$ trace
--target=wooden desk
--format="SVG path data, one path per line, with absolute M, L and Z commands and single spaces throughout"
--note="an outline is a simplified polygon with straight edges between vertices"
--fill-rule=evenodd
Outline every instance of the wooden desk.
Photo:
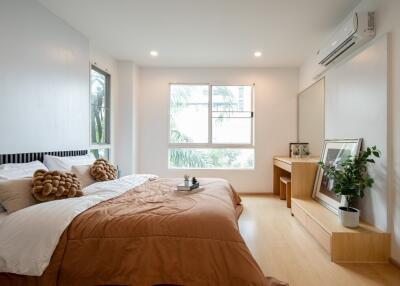
M 273 158 L 273 192 L 275 195 L 279 195 L 279 191 L 280 177 L 282 176 L 291 177 L 291 197 L 300 198 L 310 198 L 312 194 L 314 182 L 318 165 L 319 158 L 314 157 L 306 158 L 298 158 L 282 157 L 278 156 Z M 292 198 L 285 198 L 289 200 Z

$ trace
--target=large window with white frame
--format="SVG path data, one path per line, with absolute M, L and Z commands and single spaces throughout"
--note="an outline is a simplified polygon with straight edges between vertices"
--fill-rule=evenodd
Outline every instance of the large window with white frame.
M 91 151 L 96 158 L 101 158 L 110 159 L 110 106 L 111 102 L 110 95 L 110 74 L 93 65 L 92 64 L 90 74 L 90 94 L 91 134 Z
M 220 85 L 198 84 L 170 84 L 170 117 L 169 140 L 169 168 L 198 168 L 221 169 L 254 169 L 254 163 L 254 85 Z

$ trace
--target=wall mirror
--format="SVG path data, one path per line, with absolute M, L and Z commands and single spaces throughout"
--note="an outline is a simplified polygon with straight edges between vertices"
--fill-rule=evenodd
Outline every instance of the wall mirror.
M 298 138 L 298 142 L 302 142 L 309 143 L 310 155 L 319 157 L 321 153 L 325 135 L 325 79 L 323 78 L 306 89 L 298 95 Z

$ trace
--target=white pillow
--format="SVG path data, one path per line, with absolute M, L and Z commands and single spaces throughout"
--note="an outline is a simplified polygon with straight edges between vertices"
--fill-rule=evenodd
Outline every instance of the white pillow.
M 89 153 L 89 154 L 81 156 L 76 156 L 62 157 L 47 155 L 44 156 L 44 165 L 51 171 L 56 171 L 54 170 L 63 171 L 67 171 L 67 172 L 71 171 L 72 166 L 89 165 L 93 164 L 93 163 L 96 159 L 92 153 Z
M 32 194 L 32 178 L 22 178 L 14 180 L 2 180 L 0 183 L 0 201 L 1 205 L 5 208 L 8 214 L 15 212 L 21 209 L 26 208 L 33 205 L 37 203 Z
M 91 165 L 83 165 L 77 166 L 73 165 L 71 169 L 71 173 L 75 174 L 78 178 L 81 184 L 82 188 L 82 189 L 94 183 L 96 183 L 96 180 L 92 177 L 90 173 L 90 169 Z
M 32 177 L 35 171 L 41 169 L 48 171 L 48 170 L 44 164 L 39 161 L 32 161 L 34 162 L 24 163 L 14 163 L 4 164 L 0 165 L 0 179 L 5 179 L 7 180 L 24 178 L 28 177 Z

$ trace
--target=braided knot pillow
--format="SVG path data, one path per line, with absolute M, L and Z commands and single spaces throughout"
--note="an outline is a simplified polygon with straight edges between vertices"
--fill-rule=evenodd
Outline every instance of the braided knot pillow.
M 92 165 L 90 168 L 90 173 L 93 178 L 97 181 L 104 181 L 113 180 L 117 179 L 117 169 L 106 160 L 104 159 L 97 159 Z
M 45 170 L 38 170 L 34 173 L 33 180 L 33 184 L 32 193 L 34 198 L 39 201 L 48 201 L 67 198 L 78 197 L 83 195 L 83 192 L 81 190 L 81 186 L 75 174 L 68 173 L 64 173 L 57 171 L 46 172 Z

